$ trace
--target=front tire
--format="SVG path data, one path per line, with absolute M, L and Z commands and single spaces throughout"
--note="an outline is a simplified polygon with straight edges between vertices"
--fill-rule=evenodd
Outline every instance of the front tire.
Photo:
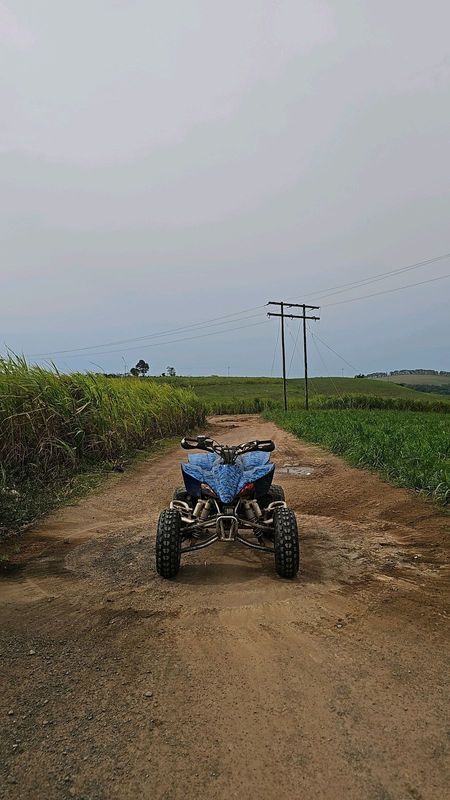
M 157 529 L 156 544 L 156 568 L 159 575 L 164 578 L 169 579 L 176 577 L 180 568 L 181 554 L 181 517 L 179 513 L 176 509 L 167 509 L 162 511 L 159 517 Z
M 275 567 L 277 572 L 281 577 L 290 579 L 295 577 L 299 569 L 299 542 L 297 522 L 294 512 L 287 508 L 278 507 L 274 509 L 273 517 L 274 533 Z

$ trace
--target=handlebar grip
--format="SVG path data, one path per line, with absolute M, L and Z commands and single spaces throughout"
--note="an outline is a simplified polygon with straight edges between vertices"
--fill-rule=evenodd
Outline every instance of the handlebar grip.
M 211 438 L 204 436 L 199 436 L 194 438 L 184 437 L 181 441 L 181 447 L 184 449 L 195 449 L 208 450 L 212 449 L 215 443 Z
M 264 452 L 271 452 L 275 449 L 275 445 L 273 441 L 271 440 L 258 440 L 257 444 L 258 448 L 258 450 L 260 450 Z
M 197 439 L 190 439 L 186 437 L 182 437 L 184 438 L 181 441 L 181 447 L 184 449 L 197 449 L 199 445 Z

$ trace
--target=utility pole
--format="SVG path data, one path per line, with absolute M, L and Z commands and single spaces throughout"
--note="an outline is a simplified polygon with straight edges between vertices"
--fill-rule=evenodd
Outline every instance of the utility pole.
M 284 403 L 284 410 L 287 411 L 287 396 L 286 373 L 285 346 L 285 341 L 284 318 L 284 303 L 282 302 L 280 303 L 281 317 L 281 334 L 282 356 L 283 383 Z
M 306 307 L 303 303 L 302 310 L 303 308 L 303 338 L 304 360 L 304 378 L 305 384 L 304 388 L 305 394 L 305 409 L 309 411 L 309 400 L 308 377 L 308 372 L 307 349 L 307 341 L 306 318 Z
M 268 317 L 280 317 L 281 321 L 281 343 L 282 349 L 283 381 L 284 409 L 286 412 L 288 407 L 287 400 L 287 387 L 285 357 L 285 346 L 284 323 L 286 317 L 292 319 L 303 319 L 303 325 L 304 368 L 305 388 L 305 409 L 309 409 L 308 372 L 307 347 L 307 342 L 306 319 L 319 320 L 320 317 L 306 314 L 306 311 L 318 310 L 321 307 L 302 304 L 297 304 L 287 303 L 283 301 L 269 301 L 268 305 L 272 305 L 279 306 L 281 313 L 268 313 Z M 302 315 L 286 314 L 284 308 L 301 308 L 303 312 Z

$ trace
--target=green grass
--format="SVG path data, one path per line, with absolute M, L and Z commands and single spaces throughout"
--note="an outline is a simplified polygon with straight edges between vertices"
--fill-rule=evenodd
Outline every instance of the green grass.
M 71 485 L 79 484 L 79 475 L 91 475 L 118 465 L 126 458 L 164 438 L 194 428 L 204 421 L 205 407 L 201 400 L 188 390 L 136 378 L 111 378 L 90 374 L 63 374 L 27 365 L 24 359 L 0 359 L 0 531 L 19 527 L 67 499 L 71 492 Z
M 209 413 L 252 413 L 281 404 L 283 400 L 283 387 L 281 378 L 228 377 L 211 376 L 205 377 L 177 377 L 169 380 L 172 385 L 192 389 L 206 404 Z M 345 378 L 313 378 L 309 381 L 311 402 L 320 401 L 323 396 L 338 398 L 345 396 L 366 396 L 390 399 L 394 398 L 425 403 L 425 407 L 434 402 L 433 398 L 399 385 L 369 379 Z M 304 400 L 304 379 L 289 379 L 288 384 L 289 405 L 293 408 L 301 408 Z M 440 402 L 449 404 L 445 398 L 440 398 Z M 157 378 L 157 382 L 161 382 L 168 379 Z
M 360 410 L 322 410 L 289 412 L 267 411 L 265 415 L 285 429 L 306 440 L 321 444 L 336 454 L 342 456 L 351 464 L 360 467 L 368 467 L 378 471 L 389 481 L 430 495 L 443 504 L 450 501 L 450 420 L 448 416 L 430 412 L 420 414 L 404 411 Z

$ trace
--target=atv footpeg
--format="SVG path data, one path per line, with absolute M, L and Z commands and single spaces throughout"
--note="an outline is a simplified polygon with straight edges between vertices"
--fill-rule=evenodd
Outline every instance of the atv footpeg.
M 229 542 L 234 541 L 238 532 L 238 521 L 236 517 L 228 515 L 219 515 L 216 519 L 216 530 L 219 540 Z

